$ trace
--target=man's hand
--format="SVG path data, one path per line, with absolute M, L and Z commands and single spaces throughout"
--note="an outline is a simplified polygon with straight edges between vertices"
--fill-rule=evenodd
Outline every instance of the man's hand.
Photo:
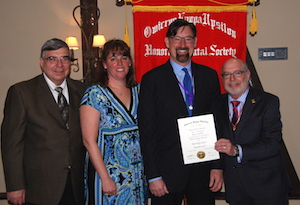
M 25 189 L 21 189 L 23 190 L 11 191 L 13 192 L 7 192 L 7 198 L 9 203 L 15 205 L 20 205 L 24 203 L 25 203 Z
M 223 174 L 222 170 L 214 169 L 212 169 L 210 173 L 210 181 L 209 186 L 211 191 L 215 192 L 219 191 L 222 187 L 223 181 Z
M 223 138 L 219 139 L 215 144 L 215 150 L 219 152 L 227 154 L 229 156 L 235 156 L 235 153 L 234 148 L 235 150 L 235 145 L 232 144 L 230 140 Z
M 162 179 L 159 179 L 149 183 L 149 188 L 152 194 L 158 197 L 164 196 L 164 195 L 169 193 L 168 189 L 167 189 L 166 185 Z

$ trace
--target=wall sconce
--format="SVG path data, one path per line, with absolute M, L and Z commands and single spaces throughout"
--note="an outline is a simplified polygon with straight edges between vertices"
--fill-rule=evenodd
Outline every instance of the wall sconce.
M 93 37 L 96 33 L 97 35 L 98 21 L 100 16 L 100 12 L 99 8 L 95 5 L 90 5 L 87 3 L 82 4 L 84 5 L 79 5 L 74 8 L 73 11 L 73 17 L 79 28 L 80 28 L 82 36 L 82 44 L 83 48 L 82 48 L 83 70 L 83 77 L 82 81 L 87 82 L 85 83 L 90 84 L 93 80 L 93 76 L 98 66 L 98 51 L 94 48 L 93 50 Z M 78 21 L 75 15 L 75 11 L 80 8 L 81 9 L 81 13 L 80 11 L 81 17 Z
M 79 70 L 78 58 L 75 58 L 74 51 L 79 49 L 77 38 L 74 36 L 70 36 L 66 38 L 66 42 L 68 45 L 71 52 L 70 60 L 72 61 L 71 66 L 75 66 L 76 68 L 73 69 L 74 72 L 78 72 Z M 106 43 L 106 40 L 103 34 L 93 35 L 93 40 L 92 47 L 98 47 L 99 49 L 99 59 L 95 59 L 98 61 L 100 58 L 101 60 L 101 53 L 103 45 Z
M 79 48 L 77 38 L 73 36 L 70 36 L 66 38 L 66 42 L 68 45 L 71 52 L 70 61 L 71 59 L 71 66 L 75 66 L 77 68 L 75 69 L 74 67 L 73 71 L 75 72 L 78 72 L 79 70 L 78 58 L 75 58 L 74 54 L 74 50 L 78 50 Z
M 93 42 L 92 46 L 94 47 L 98 47 L 99 49 L 99 59 L 96 59 L 99 61 L 101 59 L 101 55 L 103 46 L 106 42 L 106 40 L 104 36 L 105 35 L 99 34 L 98 35 L 94 35 L 93 38 Z
M 99 35 L 94 35 L 93 38 L 93 45 L 91 46 L 96 47 L 102 48 L 103 46 L 106 42 L 106 40 L 103 34 L 97 34 Z
M 77 38 L 73 36 L 70 36 L 66 38 L 66 43 L 68 44 L 69 48 L 71 51 L 72 52 L 70 57 L 72 62 L 73 59 L 74 61 L 74 50 L 78 50 L 79 48 Z

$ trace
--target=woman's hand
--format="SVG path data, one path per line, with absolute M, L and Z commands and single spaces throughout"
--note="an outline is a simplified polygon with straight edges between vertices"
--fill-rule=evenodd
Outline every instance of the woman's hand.
M 116 195 L 117 193 L 117 187 L 115 182 L 109 177 L 110 178 L 105 179 L 101 179 L 102 181 L 102 189 L 104 194 L 109 196 Z

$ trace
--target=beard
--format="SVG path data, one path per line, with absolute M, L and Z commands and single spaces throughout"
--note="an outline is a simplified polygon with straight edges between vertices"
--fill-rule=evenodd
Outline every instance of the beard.
M 184 63 L 190 60 L 190 56 L 188 51 L 186 54 L 179 54 L 178 50 L 185 50 L 189 51 L 189 49 L 185 47 L 186 48 L 176 48 L 176 60 L 181 63 Z
M 249 88 L 249 84 L 248 81 L 245 81 L 241 83 L 239 87 L 237 87 L 233 88 L 228 85 L 224 85 L 224 87 L 227 93 L 228 93 L 233 97 L 237 99 L 239 97 Z

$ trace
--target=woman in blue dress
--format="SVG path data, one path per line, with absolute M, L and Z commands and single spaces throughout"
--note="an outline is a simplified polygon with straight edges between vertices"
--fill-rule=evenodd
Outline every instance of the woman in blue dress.
M 102 53 L 102 63 L 100 70 L 98 82 L 87 89 L 82 99 L 80 110 L 80 116 L 83 139 L 83 142 L 88 152 L 86 171 L 86 204 L 95 205 L 104 205 L 108 204 L 119 205 L 140 205 L 147 204 L 147 190 L 140 147 L 140 140 L 137 122 L 137 112 L 139 88 L 139 84 L 135 82 L 130 49 L 124 41 L 120 40 L 114 39 L 107 42 L 104 46 Z

